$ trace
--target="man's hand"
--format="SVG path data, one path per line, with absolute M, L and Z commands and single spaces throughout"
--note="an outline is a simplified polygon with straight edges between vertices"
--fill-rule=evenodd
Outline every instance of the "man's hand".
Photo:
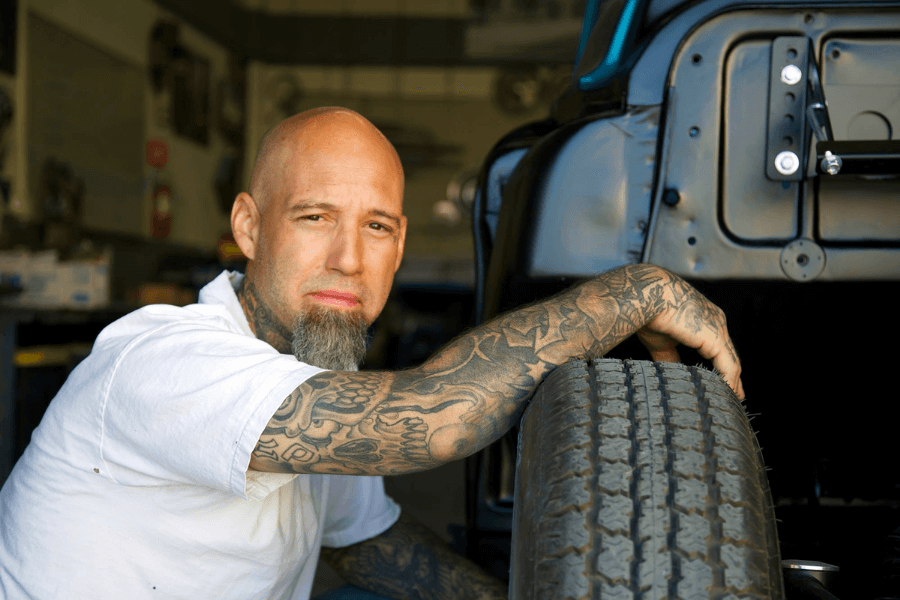
M 388 530 L 376 537 L 345 548 L 322 548 L 321 555 L 348 583 L 375 593 L 398 600 L 506 600 L 507 588 L 504 583 L 488 574 L 470 560 L 455 553 L 435 534 L 402 512 L 400 519 Z
M 322 372 L 310 378 L 288 397 L 270 421 L 251 457 L 251 468 L 266 471 L 390 475 L 429 469 L 474 453 L 500 437 L 518 421 L 527 402 L 543 379 L 556 367 L 574 358 L 598 358 L 636 332 L 656 361 L 678 361 L 677 343 L 693 347 L 710 360 L 739 396 L 743 396 L 739 363 L 721 311 L 679 277 L 657 266 L 638 264 L 618 268 L 545 301 L 503 315 L 458 337 L 419 368 L 395 372 Z
M 646 325 L 637 331 L 637 336 L 650 353 L 653 360 L 660 362 L 679 362 L 679 355 L 676 346 L 682 344 L 697 350 L 700 355 L 711 361 L 713 366 L 741 400 L 744 396 L 741 378 L 741 366 L 726 326 L 726 318 L 722 311 L 685 282 L 670 274 L 673 279 L 668 290 L 672 298 L 663 305 L 661 312 Z

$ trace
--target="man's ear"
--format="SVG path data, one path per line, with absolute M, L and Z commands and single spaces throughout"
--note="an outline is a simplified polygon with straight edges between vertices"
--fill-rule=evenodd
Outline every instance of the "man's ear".
M 401 216 L 400 227 L 398 241 L 398 252 L 394 272 L 396 273 L 400 266 L 402 261 L 405 245 L 405 239 L 407 227 L 407 216 Z
M 260 224 L 260 214 L 255 201 L 248 193 L 242 192 L 237 195 L 233 204 L 231 216 L 231 225 L 233 234 L 238 245 L 245 256 L 250 260 L 255 260 L 255 252 L 259 238 Z

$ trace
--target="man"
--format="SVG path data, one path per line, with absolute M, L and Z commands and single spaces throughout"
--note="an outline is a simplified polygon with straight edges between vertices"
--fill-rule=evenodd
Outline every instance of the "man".
M 102 331 L 90 356 L 70 375 L 0 494 L 0 594 L 8 598 L 308 598 L 319 551 L 352 584 L 388 598 L 506 598 L 504 586 L 448 550 L 435 536 L 399 513 L 376 476 L 428 469 L 466 456 L 497 439 L 514 424 L 545 374 L 572 357 L 599 356 L 635 332 L 658 360 L 677 360 L 676 342 L 698 348 L 741 396 L 740 367 L 720 311 L 679 278 L 649 265 L 629 265 L 464 334 L 419 368 L 398 372 L 356 372 L 365 347 L 365 331 L 383 307 L 403 253 L 407 219 L 402 215 L 403 173 L 397 154 L 383 135 L 359 114 L 331 107 L 303 113 L 278 125 L 263 139 L 248 192 L 237 195 L 232 212 L 233 234 L 248 259 L 246 275 L 224 273 L 200 292 L 200 303 L 186 307 L 150 306 L 129 315 Z

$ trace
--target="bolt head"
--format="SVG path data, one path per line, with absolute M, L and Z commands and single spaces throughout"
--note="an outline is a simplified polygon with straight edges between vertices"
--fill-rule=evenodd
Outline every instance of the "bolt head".
M 775 159 L 775 169 L 781 174 L 786 176 L 793 175 L 798 170 L 800 163 L 799 159 L 795 153 L 790 151 L 785 151 L 778 154 Z
M 829 151 L 826 151 L 825 155 L 820 164 L 822 170 L 831 175 L 837 175 L 840 171 L 842 167 L 842 159 Z
M 802 78 L 802 71 L 795 65 L 787 65 L 782 69 L 781 76 L 781 81 L 788 85 L 794 85 L 800 82 Z

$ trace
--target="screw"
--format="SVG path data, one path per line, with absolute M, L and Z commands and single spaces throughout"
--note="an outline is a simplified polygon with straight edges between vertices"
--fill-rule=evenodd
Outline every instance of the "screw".
M 834 155 L 831 151 L 826 151 L 823 159 L 820 164 L 822 170 L 830 175 L 837 175 L 842 167 L 842 159 L 838 156 Z
M 799 159 L 795 153 L 789 151 L 785 151 L 778 154 L 775 159 L 775 169 L 781 174 L 787 176 L 794 174 L 798 170 L 800 162 Z
M 781 79 L 785 84 L 792 85 L 799 83 L 802 78 L 802 72 L 796 65 L 786 65 L 781 72 Z

